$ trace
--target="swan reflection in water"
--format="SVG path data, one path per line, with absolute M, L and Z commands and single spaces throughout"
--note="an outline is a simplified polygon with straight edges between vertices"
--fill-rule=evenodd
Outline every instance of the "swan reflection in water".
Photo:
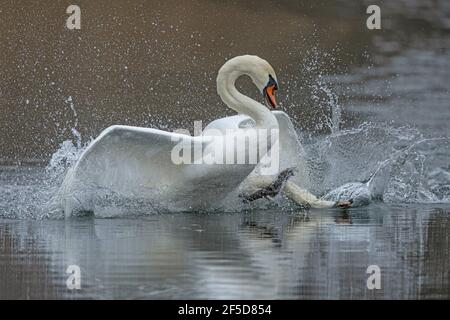
M 1 285 L 16 289 L 7 291 L 1 290 L 2 294 L 27 294 L 42 297 L 127 298 L 250 298 L 401 298 L 450 296 L 448 272 L 450 265 L 450 258 L 447 251 L 438 249 L 449 245 L 445 229 L 448 224 L 447 211 L 440 209 L 423 212 L 414 208 L 390 208 L 382 204 L 344 212 L 328 209 L 313 210 L 309 214 L 272 211 L 209 215 L 199 214 L 173 214 L 149 216 L 138 219 L 96 219 L 88 217 L 65 220 L 40 222 L 16 221 L 0 225 L 1 236 L 13 247 L 3 246 L 2 264 L 13 272 L 8 275 L 2 273 Z M 69 291 L 65 287 L 67 265 L 79 265 L 82 273 L 82 291 Z M 382 290 L 368 290 L 366 286 L 367 277 L 366 270 L 369 265 L 379 265 L 382 273 Z M 17 251 L 28 247 L 27 261 L 14 259 L 4 253 Z M 47 275 L 44 289 L 37 286 L 33 277 L 37 273 Z M 10 286 L 15 273 L 27 271 L 22 283 Z M 379 210 L 390 210 L 390 214 L 379 216 Z

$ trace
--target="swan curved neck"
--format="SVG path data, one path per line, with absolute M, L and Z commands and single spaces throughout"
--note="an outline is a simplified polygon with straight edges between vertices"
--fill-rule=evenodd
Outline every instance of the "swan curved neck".
M 244 95 L 237 90 L 235 86 L 236 80 L 242 75 L 249 75 L 248 73 L 236 70 L 227 70 L 226 68 L 222 67 L 219 72 L 217 79 L 217 91 L 223 102 L 230 108 L 236 111 L 236 112 L 250 116 L 255 122 L 257 128 L 273 129 L 278 128 L 278 123 L 275 116 L 262 104 Z

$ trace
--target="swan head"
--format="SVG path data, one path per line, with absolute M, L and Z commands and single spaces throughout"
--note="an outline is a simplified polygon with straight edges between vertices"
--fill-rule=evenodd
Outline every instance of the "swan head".
M 267 106 L 275 109 L 277 106 L 275 95 L 276 90 L 278 90 L 278 83 L 275 71 L 271 65 L 266 60 L 254 55 L 241 55 L 243 56 L 238 56 L 229 60 L 224 64 L 218 74 L 225 73 L 230 73 L 237 72 L 237 76 L 244 74 L 250 77 L 255 85 L 264 96 Z
M 255 85 L 260 91 L 264 96 L 267 107 L 276 108 L 277 105 L 275 95 L 276 90 L 278 90 L 278 83 L 277 79 L 276 74 L 272 66 L 265 60 L 257 56 L 251 55 L 241 56 L 247 61 L 248 71 L 246 74 L 250 77 Z

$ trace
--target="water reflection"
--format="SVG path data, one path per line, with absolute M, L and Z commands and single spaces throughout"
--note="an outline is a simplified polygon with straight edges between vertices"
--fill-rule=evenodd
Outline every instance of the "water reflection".
M 0 221 L 0 298 L 121 298 L 144 299 L 177 298 L 261 298 L 268 299 L 325 298 L 329 299 L 342 298 L 358 299 L 450 298 L 450 264 L 448 231 L 450 227 L 449 207 L 387 207 L 383 205 L 373 205 L 365 209 L 353 209 L 346 212 L 334 211 L 313 211 L 309 213 L 261 212 L 215 215 L 186 214 L 154 216 L 132 219 L 97 219 L 87 218 L 64 221 L 26 221 L 4 220 Z M 82 272 L 82 290 L 71 292 L 65 286 L 67 265 L 78 264 Z M 382 290 L 368 290 L 366 268 L 374 264 L 379 265 L 382 273 Z

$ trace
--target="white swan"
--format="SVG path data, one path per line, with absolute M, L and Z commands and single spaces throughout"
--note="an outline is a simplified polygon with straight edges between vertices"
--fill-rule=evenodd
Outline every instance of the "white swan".
M 216 120 L 208 125 L 201 136 L 192 137 L 184 134 L 167 132 L 155 129 L 125 126 L 113 126 L 106 129 L 89 145 L 75 165 L 67 172 L 61 191 L 62 206 L 66 216 L 82 211 L 95 211 L 97 203 L 107 196 L 106 201 L 111 201 L 113 195 L 134 199 L 143 199 L 156 206 L 171 210 L 192 210 L 220 208 L 228 195 L 238 192 L 249 193 L 272 183 L 277 175 L 263 175 L 261 163 L 279 142 L 280 167 L 279 171 L 293 165 L 297 166 L 303 151 L 290 119 L 284 112 L 276 111 L 272 112 L 262 104 L 240 93 L 235 86 L 235 81 L 242 75 L 248 75 L 264 95 L 268 106 L 276 108 L 275 93 L 278 87 L 276 74 L 268 62 L 256 56 L 245 55 L 236 57 L 226 62 L 219 71 L 217 79 L 217 87 L 218 93 L 226 105 L 241 114 Z M 224 146 L 237 135 L 248 133 L 250 129 L 267 129 L 269 133 L 279 129 L 279 140 L 268 134 L 267 150 L 258 153 L 256 163 L 234 164 L 207 164 L 204 157 L 213 150 L 217 150 L 217 136 L 224 141 Z M 290 198 L 299 203 L 317 207 L 348 206 L 348 202 L 337 202 L 320 200 L 290 180 L 284 184 L 284 192 Z M 173 158 L 174 150 L 180 147 L 180 141 L 202 151 L 200 156 L 194 154 L 194 163 L 177 163 Z M 238 154 L 250 157 L 250 140 L 248 144 L 232 150 Z M 295 179 L 308 179 L 302 164 Z M 262 144 L 257 140 L 258 147 Z M 224 149 L 229 155 L 230 150 Z

